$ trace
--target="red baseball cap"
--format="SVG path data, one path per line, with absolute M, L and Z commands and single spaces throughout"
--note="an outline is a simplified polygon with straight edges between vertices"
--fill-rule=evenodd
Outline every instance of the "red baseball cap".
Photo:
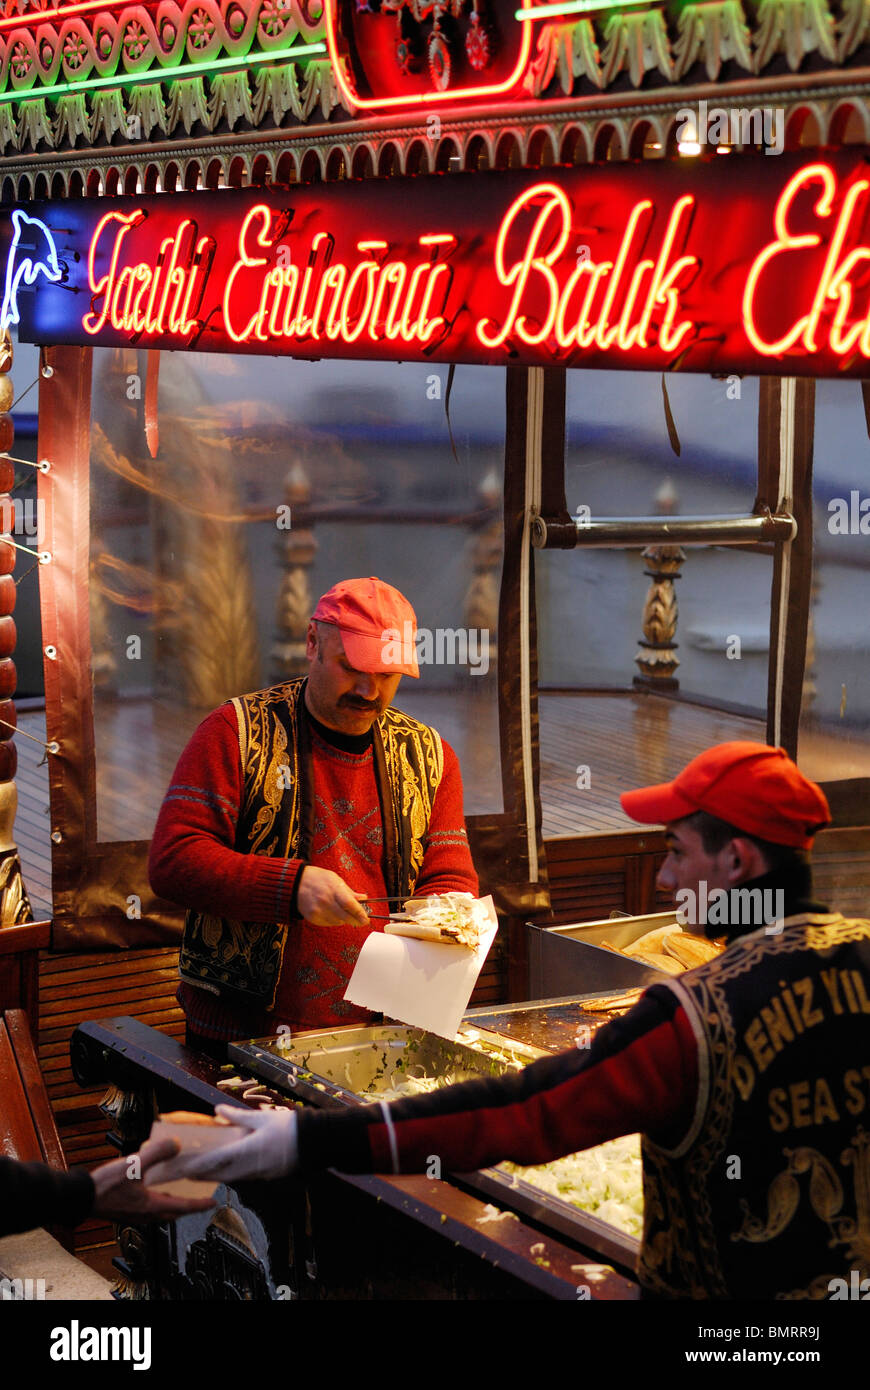
M 830 809 L 821 788 L 806 778 L 782 749 L 745 741 L 719 744 L 694 758 L 673 781 L 624 793 L 619 799 L 626 814 L 641 823 L 669 823 L 702 810 L 757 838 L 801 849 L 810 849 L 815 833 L 831 821 Z
M 370 673 L 419 676 L 415 642 L 417 624 L 414 610 L 408 601 L 397 589 L 375 577 L 342 580 L 321 597 L 313 614 L 313 620 L 335 625 L 340 630 L 347 659 L 356 670 Z

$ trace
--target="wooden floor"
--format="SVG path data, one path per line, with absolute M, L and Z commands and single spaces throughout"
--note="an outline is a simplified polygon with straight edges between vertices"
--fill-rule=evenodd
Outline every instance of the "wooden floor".
M 736 739 L 765 741 L 765 721 L 637 692 L 619 694 L 539 694 L 541 785 L 544 836 L 611 833 L 631 826 L 619 807 L 619 793 L 632 787 L 669 779 L 691 758 L 711 744 Z M 96 708 L 98 826 L 101 840 L 148 840 L 180 752 L 204 713 L 184 710 L 157 701 L 101 701 Z M 479 684 L 456 692 L 416 690 L 409 681 L 399 703 L 415 716 L 435 726 L 456 751 L 462 770 L 467 816 L 503 811 L 495 690 Z M 870 743 L 829 730 L 802 733 L 800 763 L 808 775 L 823 781 L 870 775 Z M 47 826 L 28 790 L 28 833 Z M 33 777 L 40 750 L 31 743 L 27 777 Z M 41 888 L 46 876 L 46 864 L 41 862 L 34 884 Z
M 637 828 L 622 812 L 618 797 L 622 791 L 671 779 L 692 758 L 713 744 L 733 740 L 765 741 L 765 728 L 761 720 L 754 720 L 642 694 L 612 695 L 579 695 L 539 694 L 541 789 L 544 837 L 604 833 Z

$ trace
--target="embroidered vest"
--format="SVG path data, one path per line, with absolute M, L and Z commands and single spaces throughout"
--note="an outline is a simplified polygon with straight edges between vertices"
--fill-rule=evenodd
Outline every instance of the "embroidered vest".
M 779 935 L 756 932 L 733 943 L 721 957 L 669 983 L 686 1010 L 699 1040 L 699 1097 L 693 1126 L 679 1148 L 669 1151 L 643 1137 L 645 1224 L 639 1271 L 643 1284 L 659 1296 L 687 1298 L 830 1298 L 834 1280 L 849 1280 L 851 1269 L 870 1275 L 870 921 L 847 921 L 837 913 L 787 918 Z
M 234 847 L 238 852 L 307 859 L 313 815 L 310 727 L 303 708 L 304 677 L 232 701 L 237 717 L 244 788 Z M 390 897 L 411 897 L 424 857 L 424 844 L 434 800 L 443 772 L 443 749 L 439 733 L 391 707 L 373 724 L 373 755 L 384 833 L 385 879 Z M 289 924 L 238 921 L 189 910 L 186 915 L 179 965 L 181 978 L 237 1004 L 273 1006 Z

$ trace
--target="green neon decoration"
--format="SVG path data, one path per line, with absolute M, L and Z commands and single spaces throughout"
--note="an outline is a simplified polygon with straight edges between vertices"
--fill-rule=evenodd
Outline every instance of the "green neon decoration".
M 552 18 L 592 12 L 626 8 L 633 6 L 652 4 L 652 0 L 566 0 L 568 2 L 539 5 L 529 9 L 516 10 L 514 18 L 521 22 L 529 22 L 541 18 Z
M 326 44 L 321 42 L 302 45 L 292 45 L 285 48 L 251 54 L 241 57 L 227 57 L 197 66 L 189 64 L 148 70 L 138 73 L 125 73 L 59 84 L 49 87 L 23 89 L 0 94 L 0 102 L 21 101 L 101 88 L 160 81 L 180 75 L 194 76 L 230 67 L 239 68 L 282 59 L 317 56 L 327 52 Z

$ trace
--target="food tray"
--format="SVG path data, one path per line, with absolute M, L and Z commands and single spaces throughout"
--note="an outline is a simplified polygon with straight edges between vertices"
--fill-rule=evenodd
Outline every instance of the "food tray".
M 462 1025 L 474 1030 L 476 1048 L 399 1024 L 296 1034 L 289 1044 L 274 1037 L 230 1045 L 229 1056 L 241 1072 L 254 1073 L 279 1091 L 322 1107 L 336 1107 L 370 1102 L 389 1089 L 389 1079 L 418 1067 L 423 1074 L 460 1081 L 501 1074 L 509 1067 L 520 1067 L 547 1054 L 547 1050 L 482 1028 L 473 1010 Z M 607 1260 L 627 1274 L 634 1270 L 639 1242 L 612 1225 L 499 1167 L 450 1176 L 454 1183 L 572 1241 L 587 1255 Z M 582 1010 L 582 1001 L 555 1001 L 571 1005 Z M 501 1026 L 498 1010 L 491 1014 L 496 1027 Z M 519 1010 L 539 1007 L 525 1004 Z
M 287 1039 L 274 1037 L 229 1046 L 229 1058 L 239 1066 L 301 1099 L 344 1104 L 375 1099 L 389 1092 L 409 1076 L 460 1081 L 500 1074 L 512 1066 L 516 1069 L 545 1054 L 541 1049 L 495 1036 L 481 1036 L 486 1052 L 409 1026 L 387 1024 L 378 1026 L 341 1028 L 324 1032 L 304 1032 Z
M 669 912 L 601 920 L 550 927 L 527 923 L 527 938 L 530 993 L 536 999 L 553 999 L 575 994 L 601 994 L 611 991 L 630 989 L 668 979 L 666 972 L 623 956 L 598 944 L 604 940 L 624 950 L 648 932 L 663 926 L 677 924 L 676 912 Z

